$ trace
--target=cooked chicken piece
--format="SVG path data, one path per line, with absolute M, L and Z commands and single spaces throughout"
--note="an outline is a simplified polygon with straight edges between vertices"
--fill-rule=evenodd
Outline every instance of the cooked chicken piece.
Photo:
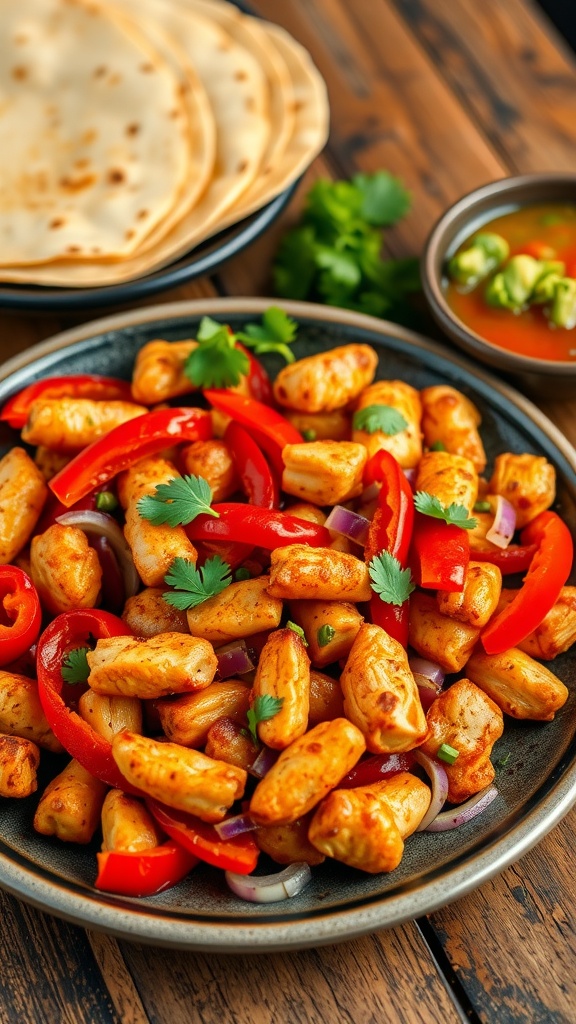
M 294 863 L 306 863 L 313 867 L 325 861 L 325 856 L 311 844 L 308 838 L 308 832 L 311 820 L 311 815 L 307 815 L 289 824 L 258 828 L 253 834 L 256 842 L 260 850 L 268 855 L 277 863 L 286 865 Z
M 430 735 L 420 749 L 431 757 L 435 757 L 443 743 L 452 747 L 459 753 L 453 764 L 443 763 L 449 781 L 448 800 L 453 803 L 461 803 L 490 784 L 494 778 L 495 771 L 490 759 L 493 744 L 503 733 L 503 717 L 499 707 L 469 679 L 465 678 L 453 684 L 434 701 L 426 716 Z
M 362 476 L 367 457 L 366 450 L 363 445 L 350 442 L 318 441 L 309 443 L 285 445 L 282 454 L 285 466 L 282 478 L 282 489 L 287 493 L 294 495 L 303 501 L 315 503 L 321 506 L 338 504 L 357 496 L 362 492 Z
M 465 506 L 470 513 L 476 501 L 478 489 L 478 477 L 472 462 L 465 457 L 444 452 L 426 452 L 419 463 L 415 486 L 415 492 L 424 491 L 437 497 L 443 506 L 449 506 L 452 502 Z
M 198 441 L 185 447 L 182 452 L 182 463 L 187 474 L 203 477 L 209 484 L 212 490 L 212 502 L 224 502 L 240 488 L 240 482 L 233 457 L 229 446 L 222 440 L 213 439 L 205 441 Z
M 230 718 L 246 727 L 246 716 L 250 703 L 250 687 L 239 680 L 230 679 L 222 682 L 214 682 L 202 691 L 180 697 L 175 700 L 163 700 L 158 702 L 157 706 L 162 727 L 168 739 L 183 746 L 199 748 L 205 745 L 211 727 L 220 719 L 224 717 Z
M 341 409 L 329 412 L 313 413 L 300 412 L 286 409 L 285 416 L 306 439 L 312 441 L 320 440 L 347 441 L 351 440 L 351 416 Z
M 568 650 L 576 641 L 576 587 L 570 586 L 564 586 L 561 591 L 558 600 L 536 629 L 518 644 L 518 648 L 534 658 L 549 661 Z M 502 610 L 516 595 L 518 591 L 510 589 L 503 589 L 497 611 Z
M 102 581 L 102 571 L 96 551 L 90 547 L 86 534 L 78 527 L 55 523 L 42 534 L 33 537 L 31 547 L 31 576 L 44 608 L 55 615 L 81 608 L 95 608 L 99 600 Z
M 410 598 L 409 643 L 420 656 L 438 663 L 445 672 L 451 673 L 460 671 L 466 663 L 480 635 L 480 629 L 442 614 L 439 610 L 434 596 L 415 591 Z
M 381 788 L 380 793 L 389 805 L 403 841 L 414 833 L 420 824 L 428 810 L 431 800 L 431 789 L 417 777 L 408 771 L 389 776 L 377 784 Z
M 188 627 L 193 636 L 202 637 L 218 646 L 239 638 L 244 638 L 255 633 L 278 628 L 282 613 L 282 602 L 268 593 L 269 577 L 263 576 L 258 578 L 232 583 L 218 594 L 187 612 Z
M 101 811 L 107 788 L 105 784 L 94 777 L 75 760 L 71 760 L 61 773 L 50 782 L 41 797 L 34 818 L 34 829 L 44 835 L 54 835 L 62 841 L 83 844 L 89 843 L 100 823 Z
M 303 628 L 308 645 L 308 653 L 313 666 L 320 668 L 347 657 L 363 621 L 363 617 L 354 604 L 341 601 L 325 601 L 306 600 L 290 602 L 290 617 Z
M 395 434 L 388 434 L 382 430 L 371 432 L 357 429 L 353 429 L 353 440 L 363 444 L 367 449 L 369 458 L 382 448 L 391 453 L 403 468 L 412 468 L 418 465 L 422 455 L 421 429 L 420 425 L 422 409 L 418 391 L 409 384 L 398 380 L 382 380 L 376 382 L 362 392 L 357 404 L 357 411 L 373 406 L 386 406 L 395 410 L 403 416 L 407 426 Z
M 118 426 L 147 412 L 146 407 L 125 401 L 98 401 L 86 398 L 39 398 L 33 402 L 30 408 L 27 422 L 22 431 L 22 440 L 29 444 L 41 445 L 61 453 L 75 453 L 86 447 Z
M 272 597 L 288 600 L 336 600 L 352 602 L 369 601 L 371 594 L 368 569 L 364 562 L 352 555 L 327 548 L 315 548 L 302 544 L 292 544 L 272 551 L 268 592 Z
M 310 681 L 310 662 L 302 639 L 290 628 L 274 631 L 265 643 L 259 659 L 252 691 L 252 705 L 259 697 L 272 697 L 282 702 L 278 711 L 269 719 L 260 721 L 256 729 L 261 742 L 274 749 L 284 749 L 305 732 L 308 725 Z
M 142 801 L 126 794 L 118 789 L 111 789 L 106 795 L 103 804 L 101 814 L 103 840 L 102 851 L 115 851 L 135 853 L 157 847 L 162 841 L 162 834 L 155 821 Z
M 226 762 L 248 771 L 258 756 L 259 748 L 253 741 L 246 727 L 234 721 L 230 718 L 225 717 L 220 719 L 211 726 L 208 735 L 205 748 L 206 755 L 214 759 Z
M 47 721 L 39 698 L 37 681 L 10 671 L 0 670 L 0 733 L 25 738 L 46 749 L 61 754 L 64 748 L 53 733 Z
M 542 512 L 550 507 L 554 501 L 556 492 L 554 467 L 543 457 L 529 454 L 504 453 L 496 457 L 492 477 L 489 484 L 489 492 L 505 497 L 516 509 L 516 525 L 519 530 Z
M 222 820 L 230 806 L 243 795 L 246 782 L 246 772 L 236 766 L 215 760 L 198 751 L 185 748 L 177 744 L 154 740 L 125 731 L 117 734 L 112 743 L 112 752 L 117 765 L 127 781 L 155 799 L 171 807 L 196 815 L 204 821 L 214 823 Z
M 148 587 L 127 600 L 122 613 L 122 617 L 134 635 L 141 637 L 151 637 L 160 633 L 173 632 L 189 633 L 186 612 L 177 609 L 164 600 L 165 589 Z
M 158 485 L 167 483 L 180 475 L 173 464 L 159 456 L 151 456 L 141 460 L 119 477 L 118 491 L 120 500 L 125 510 L 126 523 L 124 533 L 131 550 L 135 565 L 142 580 L 147 587 L 158 587 L 164 583 L 164 578 L 175 558 L 180 557 L 195 563 L 198 555 L 182 526 L 172 527 L 166 524 L 155 525 L 141 516 L 138 510 L 138 501 L 145 495 L 153 495 Z
M 294 410 L 310 413 L 329 412 L 342 407 L 353 401 L 374 378 L 378 360 L 377 354 L 369 345 L 351 344 L 299 360 L 283 368 L 278 375 L 274 384 L 274 395 L 277 402 Z
M 98 639 L 95 650 L 86 654 L 90 670 L 89 685 L 96 693 L 112 696 L 127 696 L 145 699 L 162 697 L 170 694 L 200 690 L 212 683 L 217 669 L 217 658 L 210 643 L 202 639 L 178 633 L 167 633 L 144 639 L 123 636 Z
M 12 562 L 28 541 L 39 519 L 48 491 L 43 475 L 23 448 L 16 447 L 11 449 L 0 461 L 0 565 Z
M 362 733 L 348 720 L 340 718 L 329 722 L 321 722 L 282 751 L 277 761 L 257 785 L 250 803 L 250 814 L 256 823 L 263 826 L 288 824 L 300 818 L 313 808 L 344 776 L 356 763 L 366 747 Z
M 419 745 L 426 735 L 426 722 L 415 681 L 408 664 L 407 655 L 401 644 L 376 625 L 364 624 L 356 637 L 341 677 L 345 714 L 364 734 L 368 750 L 377 753 L 407 751 Z
M 138 353 L 134 367 L 132 385 L 132 393 L 135 400 L 150 406 L 197 390 L 185 373 L 184 368 L 187 358 L 197 346 L 197 341 L 185 340 L 174 342 L 156 339 L 143 346 Z
M 114 736 L 124 729 L 139 733 L 143 733 L 143 711 L 141 701 L 135 697 L 107 696 L 88 689 L 80 697 L 78 703 L 78 710 L 81 717 L 90 724 L 96 733 L 111 742 Z
M 475 627 L 481 628 L 487 623 L 498 605 L 502 583 L 502 574 L 498 567 L 487 562 L 478 562 L 470 561 L 467 567 L 463 591 L 457 592 L 439 591 L 436 596 L 439 611 L 442 614 Z
M 491 656 L 478 650 L 468 661 L 466 671 L 471 680 L 479 687 L 506 713 L 514 718 L 541 721 L 552 721 L 555 714 L 566 702 L 569 692 L 565 685 L 548 669 L 516 647 L 501 654 Z
M 35 464 L 42 474 L 45 481 L 49 481 L 70 461 L 73 456 L 69 454 L 58 452 L 44 446 L 40 445 L 35 449 L 34 460 Z
M 339 681 L 323 673 L 313 670 L 310 674 L 310 703 L 308 724 L 310 728 L 318 723 L 344 717 L 343 693 Z
M 429 448 L 438 443 L 442 444 L 448 453 L 459 455 L 471 460 L 477 472 L 482 473 L 486 465 L 486 457 L 482 441 L 478 431 L 481 421 L 480 413 L 474 404 L 463 394 L 449 385 L 437 385 L 423 389 L 420 395 L 423 409 L 422 424 L 425 445 Z
M 13 735 L 0 735 L 0 797 L 11 798 L 26 798 L 37 790 L 37 771 L 40 760 L 40 752 L 37 745 L 28 739 Z
M 324 800 L 314 815 L 308 833 L 310 842 L 323 853 L 350 866 L 369 873 L 389 872 L 395 869 L 402 859 L 404 844 L 389 804 L 380 792 L 381 782 L 370 786 L 353 789 L 336 789 Z
M 296 502 L 288 507 L 284 510 L 291 515 L 309 522 L 313 522 L 319 525 L 324 525 L 327 517 L 326 513 L 316 505 L 304 502 Z

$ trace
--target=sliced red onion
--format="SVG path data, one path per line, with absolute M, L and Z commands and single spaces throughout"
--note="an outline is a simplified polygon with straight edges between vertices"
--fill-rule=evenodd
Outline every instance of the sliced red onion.
M 114 614 L 120 615 L 125 603 L 126 598 L 124 580 L 113 548 L 106 537 L 91 535 L 90 540 L 90 546 L 96 551 L 102 571 L 102 606 Z
M 490 528 L 486 534 L 486 539 L 498 547 L 503 549 L 508 547 L 513 537 L 516 527 L 516 512 L 512 504 L 505 498 L 498 494 L 496 501 L 496 508 L 494 520 Z
M 432 796 L 429 808 L 416 831 L 424 831 L 435 821 L 447 799 L 449 784 L 446 772 L 443 766 L 420 750 L 417 749 L 413 751 L 415 759 L 427 773 L 432 785 Z
M 490 785 L 461 805 L 450 810 L 440 813 L 426 829 L 429 832 L 436 832 L 450 830 L 470 821 L 486 809 L 498 795 L 498 790 L 494 785 Z
M 325 527 L 329 530 L 342 535 L 359 544 L 364 544 L 367 536 L 370 525 L 370 521 L 364 517 L 340 505 L 335 505 L 324 523 Z
M 409 771 L 412 767 L 414 762 L 414 753 L 410 752 L 379 754 L 369 756 L 358 762 L 340 781 L 337 788 L 351 789 L 374 784 L 401 772 Z
M 442 688 L 426 677 L 417 673 L 413 673 L 423 710 L 426 714 L 434 701 L 438 696 Z
M 441 666 L 436 663 L 420 657 L 409 656 L 409 667 L 413 674 L 418 674 L 424 676 L 440 688 L 443 684 L 445 678 L 445 674 Z
M 140 588 L 140 580 L 132 558 L 131 552 L 118 523 L 111 515 L 93 510 L 78 510 L 69 512 L 57 517 L 56 522 L 62 525 L 77 526 L 87 534 L 106 538 L 110 544 L 118 561 L 124 582 L 125 592 L 127 598 L 136 594 Z
M 256 825 L 249 814 L 238 814 L 214 825 L 214 829 L 221 840 L 227 840 L 256 829 Z
M 241 875 L 230 871 L 225 871 L 225 878 L 228 885 L 233 892 L 243 900 L 258 903 L 265 903 L 276 902 L 293 897 L 300 893 L 311 879 L 311 870 L 308 864 L 302 862 L 292 864 L 283 870 L 279 872 L 264 876 Z
M 218 660 L 218 673 L 221 680 L 250 672 L 255 668 L 254 662 L 252 660 L 245 641 L 242 640 L 229 643 L 214 650 Z
M 279 751 L 273 749 L 268 747 L 263 747 L 253 763 L 248 770 L 253 775 L 259 778 L 263 778 L 275 763 L 279 755 Z

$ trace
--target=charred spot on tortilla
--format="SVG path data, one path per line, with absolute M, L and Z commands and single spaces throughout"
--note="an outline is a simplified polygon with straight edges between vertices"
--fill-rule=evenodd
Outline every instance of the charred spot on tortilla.
M 27 79 L 28 75 L 28 70 L 25 66 L 19 65 L 12 68 L 12 76 L 15 80 L 19 81 L 23 81 Z
M 141 126 L 137 123 L 134 122 L 127 125 L 126 130 L 126 134 L 129 136 L 134 136 L 138 134 L 141 128 Z
M 119 168 L 111 168 L 107 173 L 107 182 L 112 185 L 116 185 L 121 184 L 126 180 L 126 175 L 124 171 Z

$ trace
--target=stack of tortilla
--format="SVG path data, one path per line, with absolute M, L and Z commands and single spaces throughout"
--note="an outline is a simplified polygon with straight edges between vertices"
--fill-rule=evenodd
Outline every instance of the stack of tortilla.
M 213 235 L 258 210 L 293 183 L 323 147 L 328 133 L 328 107 L 325 85 L 306 51 L 281 28 L 244 14 L 224 0 L 18 0 L 0 7 L 0 281 L 70 287 L 104 286 L 134 279 L 170 264 Z

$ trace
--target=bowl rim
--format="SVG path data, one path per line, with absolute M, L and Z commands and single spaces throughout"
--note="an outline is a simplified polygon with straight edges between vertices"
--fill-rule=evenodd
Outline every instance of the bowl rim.
M 426 240 L 420 263 L 423 291 L 431 312 L 437 322 L 455 343 L 470 353 L 501 369 L 550 376 L 576 376 L 576 360 L 553 361 L 511 352 L 488 340 L 476 332 L 457 317 L 446 301 L 436 269 L 439 257 L 443 260 L 445 252 L 444 235 L 461 214 L 466 213 L 471 216 L 478 205 L 490 198 L 501 199 L 534 186 L 547 184 L 572 186 L 576 197 L 576 172 L 541 172 L 504 177 L 481 186 L 467 193 L 450 206 L 436 221 Z

